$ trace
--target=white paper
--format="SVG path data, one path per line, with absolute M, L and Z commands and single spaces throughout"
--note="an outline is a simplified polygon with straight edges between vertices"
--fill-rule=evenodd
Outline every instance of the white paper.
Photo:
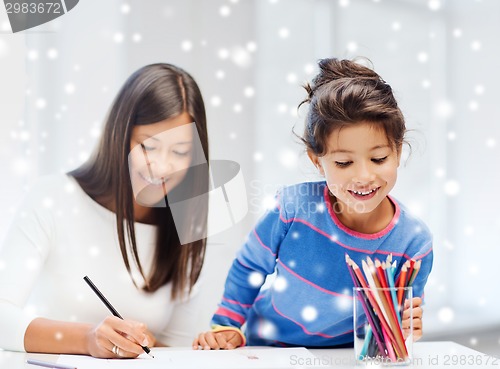
M 58 364 L 73 365 L 80 369 L 111 369 L 115 368 L 138 369 L 165 369 L 169 368 L 182 369 L 220 369 L 257 368 L 268 369 L 297 367 L 297 362 L 303 363 L 299 367 L 308 367 L 307 363 L 315 363 L 318 367 L 318 361 L 313 354 L 304 348 L 257 348 L 246 347 L 233 350 L 211 350 L 167 349 L 155 348 L 151 350 L 154 359 L 144 354 L 135 359 L 98 359 L 86 356 L 70 355 L 59 355 Z

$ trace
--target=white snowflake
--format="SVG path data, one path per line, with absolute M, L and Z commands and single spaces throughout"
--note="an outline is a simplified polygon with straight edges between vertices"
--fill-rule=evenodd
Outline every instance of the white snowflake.
M 460 38 L 462 35 L 462 30 L 458 28 L 455 28 L 453 31 L 453 36 L 457 38 Z
M 238 46 L 234 47 L 231 51 L 231 59 L 235 65 L 242 68 L 246 68 L 250 66 L 252 62 L 252 58 L 250 54 L 245 48 Z
M 223 60 L 228 58 L 230 54 L 228 50 L 224 48 L 223 48 L 218 51 L 218 57 Z
M 52 60 L 57 59 L 58 55 L 58 53 L 57 49 L 53 48 L 52 48 L 47 51 L 47 57 Z
M 447 180 L 444 186 L 444 191 L 446 195 L 451 196 L 457 196 L 460 191 L 460 186 L 458 182 L 454 180 Z
M 181 44 L 181 49 L 186 52 L 191 51 L 193 46 L 191 41 L 189 40 L 184 40 Z
M 46 208 L 52 208 L 54 204 L 54 200 L 53 199 L 49 197 L 45 197 L 42 201 L 42 205 Z
M 245 97 L 250 98 L 254 96 L 255 95 L 255 91 L 253 87 L 249 86 L 248 86 L 244 89 L 243 93 Z
M 439 10 L 441 7 L 441 1 L 439 0 L 429 0 L 428 5 L 428 6 L 430 10 L 435 11 Z
M 401 28 L 401 26 L 400 22 L 396 21 L 392 23 L 392 29 L 395 31 L 399 31 Z
M 215 75 L 217 79 L 221 79 L 220 80 L 225 78 L 225 72 L 223 70 L 219 70 L 217 71 L 216 71 Z
M 43 109 L 47 106 L 47 102 L 42 98 L 38 98 L 35 103 L 35 106 L 39 109 Z
M 344 296 L 336 297 L 334 299 L 335 303 L 338 310 L 343 311 L 351 311 L 353 307 L 353 300 L 351 296 L 351 292 L 347 289 L 342 292 Z
M 313 64 L 309 63 L 304 66 L 304 72 L 309 75 L 313 74 L 315 70 L 315 66 Z
M 227 17 L 231 14 L 231 10 L 229 6 L 223 5 L 225 6 L 220 7 L 219 12 L 219 14 L 223 17 Z
M 38 59 L 38 51 L 36 50 L 29 50 L 27 54 L 27 57 L 28 59 L 33 61 Z
M 255 52 L 257 49 L 257 44 L 255 42 L 251 41 L 247 43 L 246 48 L 249 52 Z
M 482 95 L 484 93 L 485 89 L 483 85 L 476 85 L 474 89 L 475 93 L 478 95 Z
M 279 37 L 284 39 L 289 37 L 290 33 L 288 29 L 284 27 L 282 28 L 278 31 L 278 33 Z
M 57 341 L 61 341 L 63 338 L 63 333 L 59 332 L 58 330 L 56 333 L 55 331 L 54 337 Z
M 287 286 L 287 280 L 282 276 L 278 276 L 275 280 L 273 284 L 273 289 L 278 292 L 282 292 L 286 290 Z
M 113 40 L 114 42 L 120 44 L 118 43 L 122 43 L 124 39 L 124 35 L 120 32 L 115 32 L 113 36 Z
M 479 106 L 480 105 L 476 102 L 478 101 L 473 100 L 469 102 L 469 108 L 471 111 L 475 111 L 478 110 Z
M 142 35 L 139 33 L 134 33 L 132 36 L 132 41 L 137 43 L 141 41 L 142 39 Z
M 290 149 L 283 149 L 279 154 L 279 160 L 282 165 L 286 168 L 287 168 L 291 169 L 296 167 L 298 162 L 298 157 L 296 152 Z
M 429 57 L 428 53 L 424 52 L 419 52 L 417 55 L 417 60 L 421 63 L 426 63 L 428 61 Z
M 286 81 L 291 84 L 295 84 L 297 81 L 297 75 L 294 73 L 289 73 L 286 77 Z
M 274 196 L 268 195 L 263 198 L 262 203 L 263 207 L 268 210 L 271 210 L 275 208 L 277 204 L 276 200 Z
M 263 154 L 260 152 L 255 152 L 253 156 L 254 161 L 259 162 L 261 162 L 263 159 Z
M 100 252 L 100 249 L 96 246 L 92 246 L 89 248 L 89 252 L 90 256 L 95 257 L 99 256 Z
M 454 108 L 453 104 L 449 101 L 444 100 L 436 104 L 435 109 L 437 115 L 442 118 L 449 118 L 453 115 L 454 109 Z
M 278 113 L 282 114 L 287 112 L 286 111 L 288 110 L 288 106 L 284 103 L 280 103 L 277 108 Z
M 253 287 L 259 287 L 263 284 L 264 280 L 264 276 L 260 273 L 255 271 L 253 272 L 251 272 L 248 277 L 248 283 Z
M 218 96 L 213 96 L 210 100 L 210 101 L 212 105 L 212 106 L 216 107 L 220 106 L 222 101 L 220 97 Z
M 64 90 L 65 88 L 65 92 L 69 95 L 73 94 L 75 92 L 75 88 L 74 84 L 70 83 L 68 83 L 67 85 L 66 83 Z
M 480 50 L 482 46 L 480 42 L 476 40 L 471 43 L 471 49 L 474 51 L 478 51 Z
M 442 307 L 438 312 L 438 317 L 441 322 L 445 323 L 449 323 L 453 321 L 454 319 L 454 310 L 450 307 Z
M 29 258 L 25 260 L 25 268 L 29 270 L 34 270 L 38 269 L 39 265 L 39 261 L 37 259 L 33 258 Z
M 488 138 L 486 141 L 486 145 L 488 148 L 492 148 L 496 146 L 496 140 L 493 138 Z
M 260 322 L 258 330 L 262 337 L 266 339 L 271 339 L 275 338 L 276 334 L 276 328 L 273 323 L 270 322 L 266 320 L 264 320 Z
M 301 314 L 302 319 L 307 322 L 311 322 L 313 321 L 317 318 L 318 314 L 318 312 L 316 308 L 312 306 L 308 305 L 309 306 L 306 306 L 302 309 Z
M 356 42 L 350 41 L 352 42 L 348 42 L 347 47 L 348 52 L 353 53 L 357 51 L 358 49 L 358 44 Z
M 241 104 L 237 103 L 233 105 L 233 111 L 236 113 L 240 113 L 242 110 L 243 109 Z

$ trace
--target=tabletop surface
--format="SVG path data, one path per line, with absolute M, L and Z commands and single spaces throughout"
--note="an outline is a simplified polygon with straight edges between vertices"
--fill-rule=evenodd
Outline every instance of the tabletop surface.
M 500 359 L 479 352 L 453 342 L 416 342 L 413 348 L 413 360 L 405 368 L 433 369 L 454 368 L 500 368 Z M 353 349 L 290 349 L 274 349 L 274 356 L 281 356 L 282 360 L 280 366 L 276 366 L 276 361 L 269 367 L 292 368 L 323 368 L 327 367 L 344 368 L 360 368 L 355 365 Z M 145 368 L 149 365 L 138 365 L 146 362 L 137 359 L 133 360 L 101 360 L 83 356 L 75 357 L 76 356 L 23 353 L 18 352 L 0 351 L 0 369 L 17 369 L 24 368 L 35 369 L 43 367 L 25 363 L 28 358 L 36 359 L 54 363 L 59 360 L 66 364 L 73 359 L 77 361 L 78 368 L 106 368 L 110 367 L 125 368 Z M 230 359 L 241 349 L 226 351 L 198 353 L 187 347 L 169 348 L 153 348 L 153 352 L 161 354 L 158 362 L 148 367 L 175 368 L 188 368 L 196 356 L 203 359 L 202 365 L 198 362 L 197 369 L 225 367 L 222 359 Z M 236 361 L 230 364 L 234 369 L 243 368 L 266 368 L 265 361 L 255 362 L 248 366 Z M 247 347 L 241 352 L 248 352 L 252 350 L 256 352 L 271 348 L 257 348 Z M 174 364 L 173 360 L 161 361 L 166 355 L 176 359 L 185 361 Z M 378 365 L 367 365 L 367 367 L 374 368 L 381 367 Z

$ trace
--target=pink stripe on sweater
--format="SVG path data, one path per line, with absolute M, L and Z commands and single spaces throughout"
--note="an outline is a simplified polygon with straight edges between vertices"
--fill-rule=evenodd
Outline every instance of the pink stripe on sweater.
M 231 304 L 237 305 L 242 307 L 245 308 L 249 308 L 253 305 L 251 304 L 244 304 L 237 301 L 228 299 L 224 297 L 222 299 L 227 302 Z
M 275 312 L 284 318 L 294 323 L 300 327 L 301 327 L 302 331 L 308 335 L 315 336 L 320 336 L 326 338 L 332 338 L 337 337 L 351 332 L 354 330 L 349 330 L 338 335 L 333 336 L 320 332 L 312 332 L 308 331 L 304 325 L 287 316 L 278 310 L 274 303 L 275 302 L 272 302 L 273 310 L 274 308 Z
M 253 232 L 256 238 L 262 247 L 264 248 L 274 256 L 276 256 L 276 254 L 272 251 L 270 247 L 266 246 L 262 241 L 256 232 L 255 228 L 254 230 L 253 228 Z
M 314 288 L 319 290 L 327 294 L 333 295 L 335 296 L 353 299 L 353 297 L 352 296 L 343 294 L 328 290 L 315 284 L 312 282 L 299 275 L 286 266 L 281 260 L 278 260 L 278 263 L 282 265 L 282 267 L 295 277 L 299 279 L 308 284 Z
M 245 322 L 245 318 L 241 315 L 237 313 L 223 307 L 219 307 L 215 313 L 215 315 L 218 315 L 227 317 L 241 324 L 243 324 Z

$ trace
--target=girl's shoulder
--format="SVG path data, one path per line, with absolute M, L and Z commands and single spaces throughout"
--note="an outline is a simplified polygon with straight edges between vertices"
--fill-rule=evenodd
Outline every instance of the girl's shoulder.
M 283 186 L 278 192 L 278 196 L 283 199 L 291 201 L 301 201 L 313 199 L 323 199 L 327 188 L 325 181 L 318 181 L 316 182 L 304 182 L 286 186 Z
M 320 181 L 318 182 L 304 182 L 282 187 L 277 194 L 277 201 L 279 208 L 287 214 L 287 217 L 298 216 L 306 214 L 311 214 L 312 211 L 317 212 L 326 209 L 325 200 L 325 195 L 327 190 L 326 181 Z
M 424 240 L 432 241 L 432 235 L 431 231 L 427 225 L 422 219 L 411 212 L 405 205 L 395 198 L 391 197 L 391 201 L 392 201 L 398 205 L 400 213 L 396 228 L 400 230 L 400 232 L 408 236 L 418 239 L 422 242 Z

